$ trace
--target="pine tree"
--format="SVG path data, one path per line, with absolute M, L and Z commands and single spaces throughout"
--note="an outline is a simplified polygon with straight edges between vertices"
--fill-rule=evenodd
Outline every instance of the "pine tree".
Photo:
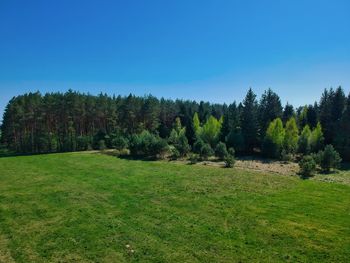
M 243 102 L 242 109 L 241 121 L 242 125 L 242 132 L 244 139 L 245 147 L 245 151 L 248 153 L 252 153 L 254 148 L 258 145 L 258 118 L 257 113 L 258 107 L 256 99 L 256 95 L 253 92 L 251 88 L 248 91 L 246 96 Z
M 291 118 L 295 116 L 294 108 L 290 103 L 289 105 L 288 101 L 284 108 L 283 112 L 283 116 L 282 119 L 285 124 L 290 118 Z
M 282 116 L 282 110 L 283 110 L 279 96 L 274 92 L 270 89 L 266 90 L 268 91 L 265 91 L 261 98 L 259 105 L 258 118 L 259 116 L 259 122 L 261 134 L 260 134 L 262 138 L 264 137 L 266 129 L 271 121 L 277 118 L 281 118 Z
M 350 93 L 347 99 L 346 110 L 345 110 L 339 123 L 339 127 L 336 132 L 335 141 L 335 147 L 345 161 L 350 161 Z

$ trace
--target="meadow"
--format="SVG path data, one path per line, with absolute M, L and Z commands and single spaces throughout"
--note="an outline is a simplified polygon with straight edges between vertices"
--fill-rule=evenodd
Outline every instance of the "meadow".
M 0 158 L 0 262 L 347 262 L 350 257 L 350 185 L 332 180 L 302 180 L 298 177 L 236 168 L 225 168 L 160 161 L 127 160 L 94 152 L 78 152 L 54 154 Z M 350 178 L 348 174 L 342 173 L 338 176 Z

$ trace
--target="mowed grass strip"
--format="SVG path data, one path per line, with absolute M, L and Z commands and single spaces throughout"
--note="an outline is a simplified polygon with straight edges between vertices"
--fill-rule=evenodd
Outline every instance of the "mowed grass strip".
M 296 177 L 257 173 L 241 170 L 161 162 L 132 161 L 95 153 L 66 153 L 60 154 L 0 158 L 0 261 L 19 262 L 248 262 L 347 262 L 350 257 L 350 186 L 309 180 L 301 180 Z

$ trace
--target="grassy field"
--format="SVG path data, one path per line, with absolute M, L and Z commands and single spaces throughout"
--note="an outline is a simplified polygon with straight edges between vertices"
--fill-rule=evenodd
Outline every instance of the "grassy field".
M 350 257 L 350 185 L 302 179 L 293 176 L 274 175 L 242 170 L 171 163 L 124 160 L 96 153 L 68 153 L 58 154 L 0 158 L 0 262 L 347 262 Z

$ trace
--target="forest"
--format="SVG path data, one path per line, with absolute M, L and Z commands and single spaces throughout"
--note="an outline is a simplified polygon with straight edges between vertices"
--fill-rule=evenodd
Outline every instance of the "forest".
M 159 99 L 151 95 L 140 97 L 131 94 L 127 96 L 110 96 L 103 94 L 96 96 L 81 93 L 70 90 L 65 93 L 48 93 L 43 95 L 38 92 L 25 94 L 12 98 L 5 109 L 1 131 L 1 143 L 9 150 L 16 153 L 40 153 L 78 151 L 97 149 L 129 149 L 132 155 L 145 156 L 158 156 L 169 154 L 175 158 L 187 156 L 192 152 L 204 157 L 215 155 L 223 157 L 230 151 L 239 155 L 260 155 L 276 159 L 291 158 L 297 154 L 310 154 L 318 152 L 328 145 L 336 150 L 344 161 L 350 161 L 350 95 L 346 96 L 342 87 L 325 89 L 318 102 L 296 108 L 290 104 L 282 105 L 280 97 L 270 89 L 266 90 L 259 100 L 253 90 L 249 89 L 243 101 L 229 104 L 213 104 L 201 101 Z

